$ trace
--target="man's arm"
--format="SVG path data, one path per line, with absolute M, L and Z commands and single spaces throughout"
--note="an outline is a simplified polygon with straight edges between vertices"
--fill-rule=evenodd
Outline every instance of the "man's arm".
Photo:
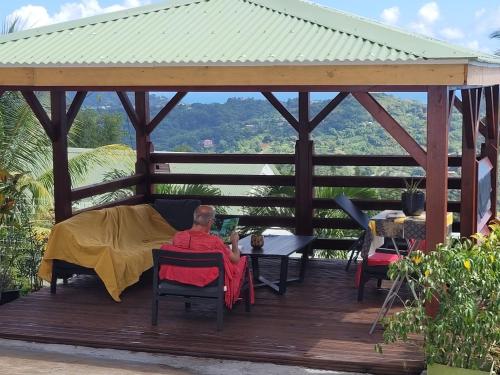
M 236 232 L 232 232 L 230 237 L 231 243 L 231 250 L 229 258 L 230 260 L 233 264 L 237 264 L 239 262 L 240 258 L 240 252 L 238 246 L 239 238 L 239 234 Z

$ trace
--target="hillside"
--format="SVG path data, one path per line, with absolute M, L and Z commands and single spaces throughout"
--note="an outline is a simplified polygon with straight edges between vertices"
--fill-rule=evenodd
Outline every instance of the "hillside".
M 292 152 L 296 135 L 294 130 L 266 100 L 233 98 L 224 103 L 200 104 L 180 104 L 155 131 L 152 136 L 156 149 L 165 151 L 228 152 Z M 400 154 L 405 153 L 399 146 L 385 131 L 357 102 L 354 98 L 349 97 L 314 131 L 313 136 L 317 153 L 356 154 Z M 385 94 L 376 94 L 377 98 L 382 104 L 407 130 L 420 144 L 425 145 L 426 113 L 425 105 L 418 101 L 404 100 Z M 125 120 L 123 126 L 125 131 L 123 142 L 134 147 L 134 139 L 131 126 L 115 94 L 95 94 L 87 99 L 85 105 L 108 113 L 119 112 Z M 457 115 L 453 122 L 450 139 L 450 153 L 459 152 L 461 145 L 460 119 Z M 151 94 L 152 115 L 156 114 L 166 102 L 167 98 Z M 323 108 L 329 101 L 312 101 L 311 111 L 313 115 Z M 288 100 L 285 104 L 292 114 L 297 114 L 297 100 Z

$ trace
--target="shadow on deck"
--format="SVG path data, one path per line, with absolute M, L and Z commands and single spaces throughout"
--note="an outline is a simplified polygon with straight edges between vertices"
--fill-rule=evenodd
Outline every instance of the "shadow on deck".
M 412 344 L 399 344 L 386 347 L 382 356 L 374 351 L 374 345 L 382 340 L 380 326 L 371 337 L 367 332 L 386 294 L 376 291 L 374 282 L 367 285 L 363 303 L 356 302 L 356 291 L 353 285 L 354 271 L 345 273 L 343 261 L 311 261 L 304 284 L 290 284 L 286 296 L 278 296 L 266 289 L 256 289 L 256 302 L 251 313 L 246 313 L 241 304 L 225 314 L 224 331 L 217 332 L 215 326 L 215 309 L 210 306 L 193 303 L 192 311 L 185 313 L 183 302 L 169 299 L 160 302 L 159 324 L 156 328 L 150 325 L 151 276 L 146 273 L 142 281 L 123 292 L 121 303 L 113 302 L 97 278 L 85 276 L 72 279 L 67 286 L 59 286 L 57 295 L 51 295 L 47 288 L 0 307 L 0 338 L 129 350 L 226 359 L 256 361 L 341 371 L 366 372 L 377 374 L 419 374 L 424 366 L 422 351 Z M 271 262 L 262 271 L 273 272 L 280 268 Z

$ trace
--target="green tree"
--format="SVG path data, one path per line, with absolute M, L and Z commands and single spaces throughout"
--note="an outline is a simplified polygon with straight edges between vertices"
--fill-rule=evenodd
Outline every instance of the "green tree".
M 107 145 L 121 143 L 124 135 L 122 128 L 122 123 L 123 119 L 119 113 L 100 113 L 93 109 L 87 108 L 80 111 L 75 121 L 75 124 L 80 124 L 78 131 L 74 133 L 73 143 L 75 147 L 88 148 L 94 148 Z
M 16 92 L 7 92 L 0 99 L 0 175 L 20 175 L 18 185 L 25 193 L 25 198 L 31 200 L 38 219 L 51 219 L 51 212 L 53 205 L 53 179 L 52 152 L 51 143 L 35 116 L 20 94 Z M 125 156 L 132 157 L 133 153 L 128 146 L 116 145 L 109 145 L 89 150 L 69 160 L 69 170 L 73 187 L 81 183 L 96 166 L 104 166 Z M 78 122 L 73 125 L 68 136 L 70 145 L 74 145 L 73 141 L 76 135 L 80 133 L 84 123 Z

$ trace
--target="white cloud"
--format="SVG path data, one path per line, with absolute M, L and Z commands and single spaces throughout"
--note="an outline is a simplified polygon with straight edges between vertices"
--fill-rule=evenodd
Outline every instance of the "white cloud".
M 480 8 L 482 9 L 478 9 L 475 13 L 475 18 L 480 18 L 484 15 L 486 14 L 486 9 L 484 8 Z
M 409 26 L 411 30 L 412 30 L 420 34 L 421 34 L 432 37 L 433 35 L 434 37 L 434 33 L 431 26 L 423 22 L 411 22 Z
M 383 10 L 380 17 L 381 17 L 383 21 L 389 24 L 395 24 L 399 21 L 400 13 L 400 8 L 396 6 L 389 8 Z
M 427 24 L 431 24 L 438 20 L 440 16 L 440 12 L 438 4 L 435 2 L 429 2 L 422 6 L 419 10 L 418 14 L 422 22 Z
M 461 29 L 453 27 L 446 27 L 440 31 L 441 35 L 446 39 L 451 40 L 456 40 L 463 39 L 465 35 Z
M 122 10 L 133 7 L 141 6 L 150 2 L 149 0 L 123 0 L 119 3 L 104 7 L 99 2 L 99 0 L 82 0 L 75 2 L 63 3 L 60 7 L 59 11 L 54 14 L 50 15 L 44 6 L 27 5 L 17 9 L 8 16 L 7 19 L 19 19 L 20 23 L 23 28 L 29 28 L 42 26 L 91 16 L 104 13 Z

